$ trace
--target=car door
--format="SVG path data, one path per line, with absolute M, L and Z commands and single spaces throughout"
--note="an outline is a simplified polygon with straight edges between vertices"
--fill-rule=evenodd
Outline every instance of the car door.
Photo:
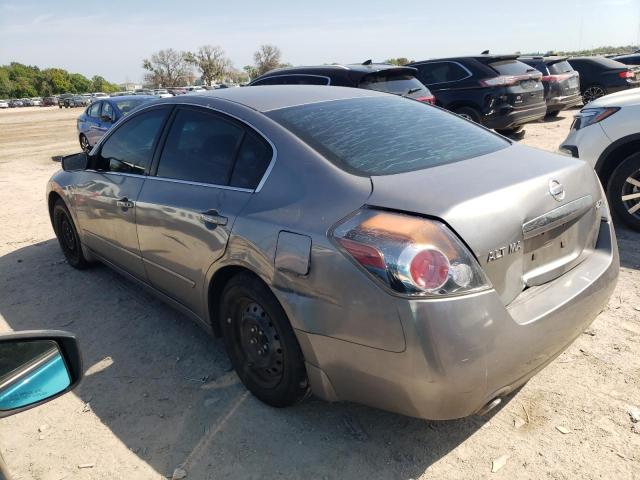
M 75 186 L 74 199 L 83 241 L 89 248 L 108 261 L 141 279 L 146 279 L 146 273 L 141 259 L 135 224 L 136 210 L 136 201 L 143 185 L 161 132 L 170 110 L 171 106 L 161 106 L 139 112 L 118 127 L 89 159 L 89 169 L 79 174 L 79 180 Z
M 182 106 L 177 108 L 167 134 L 163 149 L 154 167 L 155 175 L 150 175 L 144 184 L 137 202 L 137 229 L 143 261 L 151 284 L 183 305 L 202 318 L 204 313 L 204 299 L 203 290 L 206 274 L 210 266 L 223 255 L 235 219 L 250 198 L 272 159 L 273 151 L 269 143 L 245 124 L 207 108 Z
M 86 124 L 83 129 L 88 140 L 91 146 L 95 145 L 97 141 L 97 131 L 96 129 L 98 125 L 100 120 L 101 102 L 95 102 L 86 109 L 85 116 L 85 120 Z

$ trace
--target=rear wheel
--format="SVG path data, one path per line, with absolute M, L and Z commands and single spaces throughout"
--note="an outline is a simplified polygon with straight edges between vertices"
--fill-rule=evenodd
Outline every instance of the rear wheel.
M 611 176 L 607 186 L 607 195 L 609 203 L 619 219 L 632 228 L 640 231 L 640 153 L 636 153 L 626 158 L 616 169 Z
M 79 139 L 81 150 L 87 153 L 91 150 L 91 147 L 87 138 L 84 134 L 80 134 Z
M 271 291 L 259 278 L 247 273 L 241 273 L 232 278 L 225 287 L 221 297 L 220 310 L 221 328 L 227 353 L 235 370 L 244 384 L 257 398 L 274 407 L 284 407 L 292 405 L 303 399 L 309 390 L 303 356 L 293 330 L 283 309 Z
M 461 117 L 476 123 L 481 123 L 481 117 L 479 113 L 474 108 L 470 107 L 459 107 L 454 110 L 454 112 Z
M 607 94 L 604 88 L 598 85 L 592 85 L 587 88 L 582 94 L 583 102 L 585 105 L 592 101 Z
M 58 239 L 61 248 L 65 257 L 70 265 L 77 269 L 84 269 L 88 267 L 89 263 L 83 254 L 80 240 L 76 229 L 70 214 L 66 206 L 62 200 L 58 199 L 54 205 L 53 214 L 53 221 L 55 233 Z

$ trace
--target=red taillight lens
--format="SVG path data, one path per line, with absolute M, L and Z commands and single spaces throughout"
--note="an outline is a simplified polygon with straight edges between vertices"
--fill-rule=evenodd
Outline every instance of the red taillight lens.
M 389 289 L 404 295 L 415 296 L 439 296 L 463 293 L 488 288 L 490 285 L 483 271 L 475 258 L 452 232 L 441 222 L 410 215 L 363 208 L 335 226 L 329 235 L 346 255 L 350 257 L 373 277 Z
M 434 105 L 435 105 L 435 96 L 431 95 L 433 96 L 424 96 L 415 98 L 416 101 L 427 103 Z
M 442 287 L 448 279 L 450 266 L 447 258 L 440 251 L 432 249 L 427 249 L 418 252 L 413 258 L 410 263 L 409 269 L 412 280 L 418 287 L 424 290 L 434 290 Z
M 345 238 L 341 238 L 337 240 L 359 263 L 365 267 L 371 267 L 381 269 L 385 269 L 386 267 L 383 254 L 375 247 L 356 242 Z
M 619 72 L 618 75 L 621 78 L 626 79 L 631 78 L 635 78 L 635 75 L 633 71 L 627 70 L 625 71 Z

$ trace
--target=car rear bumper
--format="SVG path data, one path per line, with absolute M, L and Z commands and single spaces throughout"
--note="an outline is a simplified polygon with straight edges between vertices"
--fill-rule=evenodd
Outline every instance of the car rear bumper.
M 352 401 L 411 416 L 435 420 L 461 418 L 479 411 L 489 402 L 517 389 L 570 345 L 604 308 L 616 284 L 619 262 L 614 230 L 611 222 L 602 222 L 597 246 L 587 259 L 560 278 L 541 286 L 528 289 L 510 305 L 505 307 L 494 290 L 440 300 L 409 301 L 394 298 L 406 340 L 406 349 L 398 354 L 346 341 L 296 330 L 307 364 L 307 370 L 314 393 L 324 399 Z
M 577 93 L 572 95 L 551 97 L 547 99 L 547 111 L 550 112 L 559 111 L 570 108 L 576 106 L 582 105 L 582 99 L 581 94 Z
M 533 106 L 523 107 L 515 107 L 508 105 L 498 107 L 489 115 L 485 116 L 483 123 L 486 127 L 494 129 L 505 129 L 512 128 L 542 119 L 546 115 L 547 107 L 545 102 L 539 102 Z

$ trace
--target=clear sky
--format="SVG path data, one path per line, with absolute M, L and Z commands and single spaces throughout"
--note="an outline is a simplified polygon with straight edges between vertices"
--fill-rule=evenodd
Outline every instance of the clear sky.
M 238 69 L 252 62 L 252 54 L 261 43 L 271 43 L 281 47 L 284 61 L 295 65 L 376 60 L 402 56 L 417 60 L 447 55 L 478 53 L 486 49 L 496 52 L 566 50 L 609 45 L 635 44 L 640 42 L 640 0 L 460 0 L 442 1 L 393 0 L 357 2 L 328 0 L 318 2 L 233 0 L 218 1 L 198 0 L 112 1 L 70 0 L 0 0 L 0 64 L 16 61 L 46 67 L 56 66 L 87 75 L 99 74 L 113 82 L 138 81 L 143 77 L 142 59 L 159 49 L 193 50 L 204 44 L 221 45 Z

